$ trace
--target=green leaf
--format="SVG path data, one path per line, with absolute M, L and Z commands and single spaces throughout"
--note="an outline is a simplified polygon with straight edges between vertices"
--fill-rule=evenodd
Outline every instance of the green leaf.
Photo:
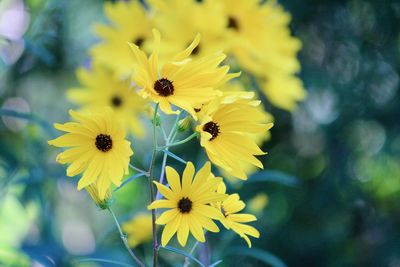
M 147 175 L 143 173 L 138 173 L 134 175 L 125 180 L 120 186 L 114 189 L 114 192 L 118 191 L 120 189 L 128 183 L 138 178 Z
M 287 265 L 280 259 L 276 256 L 266 251 L 259 249 L 255 248 L 239 247 L 233 247 L 227 251 L 225 255 L 233 254 L 238 255 L 248 256 L 259 260 L 267 264 L 272 267 L 287 267 Z
M 214 267 L 218 265 L 222 262 L 223 262 L 223 260 L 219 260 L 208 266 L 209 267 Z
M 187 162 L 173 153 L 165 149 L 163 150 L 162 151 L 172 158 L 173 158 L 180 162 L 184 164 L 188 163 Z
M 162 248 L 169 251 L 182 255 L 189 258 L 190 259 L 195 262 L 199 264 L 199 266 L 203 267 L 207 267 L 205 265 L 200 262 L 200 261 L 190 254 L 182 250 L 180 250 L 176 248 L 168 246 L 161 246 L 158 248 Z
M 300 183 L 299 179 L 295 177 L 280 171 L 274 170 L 265 170 L 263 171 L 257 172 L 250 176 L 247 182 L 273 182 L 288 186 L 294 187 L 300 185 Z
M 109 263 L 114 265 L 126 267 L 131 267 L 135 265 L 131 265 L 124 263 L 120 262 L 106 259 L 94 258 L 84 258 L 82 259 L 78 259 L 77 262 L 98 262 Z

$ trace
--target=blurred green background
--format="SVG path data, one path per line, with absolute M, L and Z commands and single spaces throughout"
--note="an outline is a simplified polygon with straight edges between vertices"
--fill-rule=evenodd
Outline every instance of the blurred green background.
M 269 197 L 268 205 L 255 225 L 262 233 L 262 237 L 253 241 L 254 247 L 268 251 L 271 255 L 270 264 L 277 266 L 283 262 L 288 266 L 400 266 L 400 105 L 399 82 L 400 60 L 400 1 L 333 1 L 315 0 L 293 1 L 285 0 L 280 2 L 292 15 L 291 27 L 294 35 L 302 40 L 303 48 L 299 55 L 302 66 L 301 76 L 309 97 L 291 114 L 264 103 L 275 117 L 272 139 L 263 146 L 270 153 L 264 159 L 265 169 L 277 170 L 275 182 L 249 182 L 240 191 L 243 199 L 248 200 L 260 192 L 265 192 Z M 81 256 L 106 258 L 123 261 L 128 259 L 109 216 L 98 211 L 85 193 L 75 191 L 75 180 L 65 177 L 65 171 L 53 162 L 57 151 L 48 147 L 47 141 L 57 134 L 50 128 L 53 122 L 67 120 L 67 111 L 71 106 L 64 97 L 65 90 L 76 84 L 75 68 L 89 63 L 87 48 L 97 41 L 90 26 L 93 22 L 105 21 L 102 9 L 103 0 L 27 0 L 20 19 L 27 25 L 20 25 L 13 42 L 0 41 L 0 105 L 2 110 L 12 108 L 32 115 L 29 121 L 16 119 L 1 112 L 0 134 L 0 266 L 85 266 L 73 260 Z M 129 219 L 133 211 L 145 210 L 146 196 L 132 202 L 132 195 L 140 195 L 141 181 L 117 192 L 115 208 L 123 221 Z M 233 248 L 222 251 L 222 241 L 210 250 L 224 261 L 223 266 L 266 266 L 265 262 L 239 254 Z M 231 246 L 242 245 L 240 238 L 224 236 Z M 140 253 L 146 253 L 150 247 L 139 247 Z M 220 236 L 211 236 L 211 243 L 219 241 Z M 237 254 L 234 260 L 230 260 L 229 253 Z M 145 149 L 138 148 L 135 153 L 145 153 Z M 189 155 L 191 151 L 179 151 Z

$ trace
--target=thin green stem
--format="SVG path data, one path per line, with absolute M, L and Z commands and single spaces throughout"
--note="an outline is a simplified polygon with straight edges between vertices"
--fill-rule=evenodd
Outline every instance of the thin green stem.
M 176 117 L 176 119 L 172 128 L 169 133 L 168 138 L 165 138 L 165 145 L 167 146 L 171 143 L 169 142 L 173 142 L 176 135 L 178 125 L 179 117 L 180 119 L 180 115 L 179 113 Z M 168 155 L 165 151 L 165 150 L 168 151 L 168 147 L 166 147 L 164 151 L 163 159 L 162 163 L 161 172 L 159 180 L 159 183 L 163 184 L 164 179 L 165 175 L 165 169 L 168 156 Z M 160 192 L 158 191 L 157 190 L 156 199 L 159 199 L 161 196 Z
M 131 164 L 129 164 L 129 167 L 136 171 L 140 173 L 142 173 L 147 176 L 149 176 L 149 173 L 141 169 L 136 167 Z
M 199 133 L 195 132 L 186 138 L 182 140 L 175 143 L 169 144 L 162 147 L 159 147 L 158 150 L 163 150 L 163 149 L 171 147 L 180 145 L 185 143 L 198 136 L 198 134 Z
M 197 239 L 189 253 L 190 255 L 194 255 L 193 254 L 199 243 L 199 242 Z M 183 267 L 188 267 L 190 263 L 189 261 L 189 257 L 185 257 L 185 259 Z
M 146 266 L 142 263 L 142 262 L 133 252 L 129 247 L 126 235 L 124 234 L 118 221 L 113 211 L 109 206 L 108 209 L 108 210 L 112 216 L 119 232 L 121 240 L 122 240 L 124 245 L 128 251 L 130 255 L 139 266 L 144 267 Z
M 158 112 L 159 104 L 157 103 L 155 108 L 153 120 L 153 147 L 151 161 L 148 172 L 149 174 L 149 184 L 150 198 L 150 202 L 151 204 L 154 200 L 153 179 L 154 181 L 154 168 L 156 157 L 157 148 L 156 127 L 156 122 L 155 124 L 157 114 Z M 151 209 L 152 215 L 152 228 L 153 250 L 153 267 L 157 267 L 158 253 L 158 245 L 156 229 L 156 223 L 155 225 L 156 218 L 155 209 Z

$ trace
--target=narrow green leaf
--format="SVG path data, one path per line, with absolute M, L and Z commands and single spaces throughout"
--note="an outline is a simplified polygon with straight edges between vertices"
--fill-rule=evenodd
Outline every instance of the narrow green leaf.
M 256 173 L 250 176 L 247 182 L 273 182 L 288 186 L 294 187 L 300 185 L 300 183 L 299 179 L 295 177 L 280 171 L 274 170 L 265 170 Z
M 126 180 L 118 187 L 114 189 L 114 192 L 118 191 L 120 189 L 128 183 L 136 179 L 137 178 L 147 175 L 144 173 L 138 173 L 130 177 Z
M 206 267 L 205 265 L 200 262 L 200 261 L 190 254 L 184 251 L 173 247 L 167 246 L 161 246 L 159 247 L 169 251 L 182 255 L 189 258 L 190 259 L 198 264 L 202 267 Z
M 210 265 L 207 267 L 214 267 L 218 265 L 223 262 L 223 260 L 219 260 Z
M 165 153 L 172 158 L 173 158 L 178 161 L 184 164 L 188 163 L 187 162 L 173 153 L 165 149 L 163 150 L 161 150 Z
M 85 258 L 83 259 L 79 259 L 76 261 L 81 262 L 99 262 L 108 263 L 120 266 L 127 267 L 132 267 L 136 265 L 131 265 L 124 263 L 116 261 L 106 259 L 94 258 Z
M 287 265 L 280 259 L 276 256 L 272 254 L 269 252 L 256 248 L 238 247 L 233 247 L 227 251 L 225 255 L 233 254 L 238 255 L 248 256 L 259 260 L 267 264 L 272 267 L 287 267 Z

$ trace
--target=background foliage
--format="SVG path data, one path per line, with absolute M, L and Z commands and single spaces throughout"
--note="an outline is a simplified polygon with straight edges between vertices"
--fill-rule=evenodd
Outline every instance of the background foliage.
M 251 252 L 253 257 L 246 257 L 247 251 L 235 247 L 243 245 L 239 238 L 227 235 L 212 250 L 215 259 L 223 259 L 225 265 L 262 266 L 266 261 L 275 266 L 327 266 L 400 266 L 400 208 L 398 204 L 400 189 L 400 100 L 399 89 L 400 53 L 400 4 L 396 1 L 317 1 L 313 0 L 297 1 L 280 1 L 286 9 L 292 13 L 292 31 L 304 44 L 299 57 L 302 65 L 301 76 L 309 95 L 293 114 L 274 108 L 264 100 L 269 110 L 275 117 L 275 126 L 272 130 L 272 139 L 263 147 L 270 153 L 263 158 L 266 169 L 275 171 L 249 181 L 241 190 L 241 197 L 247 200 L 259 192 L 266 192 L 270 200 L 256 225 L 263 237 L 254 241 L 254 247 L 271 252 L 257 257 L 257 248 Z M 96 41 L 89 26 L 96 21 L 105 21 L 102 12 L 102 1 L 83 1 L 27 0 L 26 4 L 30 14 L 30 26 L 24 37 L 26 50 L 14 65 L 3 64 L 0 69 L 0 105 L 35 114 L 30 123 L 3 116 L 0 126 L 0 263 L 6 266 L 22 266 L 29 258 L 41 266 L 84 266 L 73 262 L 81 256 L 109 258 L 123 261 L 126 257 L 110 218 L 97 210 L 84 192 L 76 192 L 74 180 L 64 177 L 64 170 L 54 163 L 55 151 L 49 148 L 46 142 L 56 134 L 49 128 L 54 121 L 65 121 L 70 104 L 65 101 L 64 91 L 77 83 L 73 73 L 77 66 L 88 63 L 87 48 Z M 140 195 L 141 186 L 139 182 L 117 192 L 117 212 L 129 219 L 133 211 L 143 210 L 148 199 L 144 198 L 132 203 L 132 194 Z M 233 262 L 229 262 L 229 254 L 244 254 Z M 220 249 L 224 241 L 231 242 L 230 249 Z M 137 154 L 144 153 L 144 148 L 135 148 Z M 191 150 L 179 151 L 190 156 Z

